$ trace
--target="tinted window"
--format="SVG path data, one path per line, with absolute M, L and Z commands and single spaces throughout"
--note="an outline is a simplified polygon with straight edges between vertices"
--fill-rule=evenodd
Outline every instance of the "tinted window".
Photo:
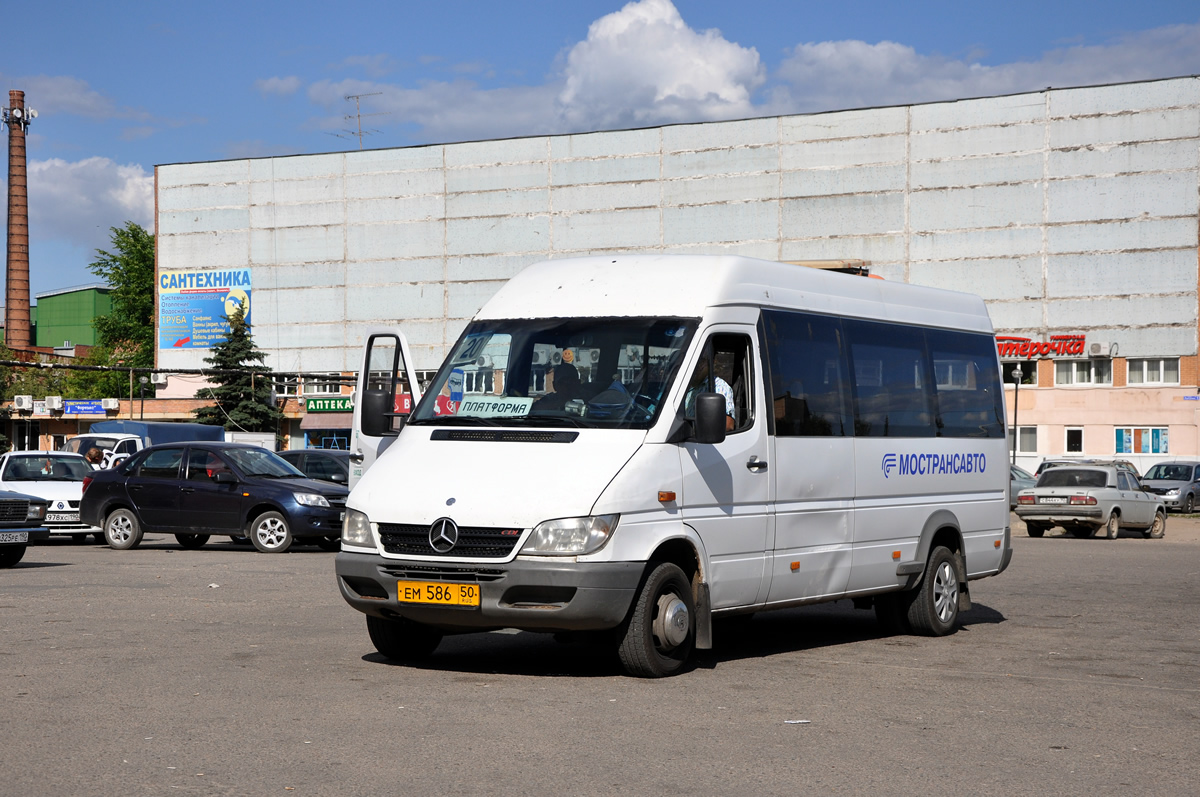
M 926 338 L 933 363 L 937 401 L 939 435 L 949 437 L 980 437 L 995 438 L 1005 436 L 1002 392 L 994 338 L 985 335 L 954 333 L 943 330 L 926 330 Z
M 843 436 L 851 434 L 852 424 L 849 409 L 849 383 L 846 371 L 845 349 L 840 319 L 804 313 L 763 311 L 765 335 L 771 374 L 771 387 L 777 436 Z
M 850 373 L 855 393 L 855 434 L 860 436 L 885 437 L 933 437 L 936 433 L 933 406 L 932 382 L 928 373 L 923 330 L 913 327 L 847 319 L 844 323 L 850 356 Z
M 306 461 L 305 470 L 306 474 L 315 478 L 329 480 L 336 474 L 343 472 L 336 462 L 328 458 L 309 455 Z
M 202 481 L 211 482 L 215 481 L 217 473 L 230 471 L 229 466 L 215 452 L 199 449 L 192 449 L 189 455 L 187 480 L 192 481 Z
M 1056 468 L 1045 472 L 1038 478 L 1037 487 L 1069 487 L 1102 488 L 1107 486 L 1107 472 L 1096 470 L 1083 470 L 1068 468 Z
M 140 461 L 135 472 L 137 476 L 152 478 L 177 478 L 179 471 L 179 466 L 183 458 L 184 449 L 166 449 L 151 452 Z

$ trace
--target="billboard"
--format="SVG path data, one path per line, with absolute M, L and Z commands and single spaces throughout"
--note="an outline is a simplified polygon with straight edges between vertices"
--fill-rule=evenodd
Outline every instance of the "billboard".
M 211 348 L 227 336 L 230 329 L 226 319 L 240 307 L 249 323 L 251 315 L 251 273 L 249 267 L 240 269 L 163 271 L 158 276 L 159 318 L 159 349 L 184 349 Z

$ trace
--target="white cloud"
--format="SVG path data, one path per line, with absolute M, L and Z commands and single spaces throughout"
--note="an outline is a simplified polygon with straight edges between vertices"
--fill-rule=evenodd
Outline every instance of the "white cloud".
M 264 96 L 268 95 L 289 96 L 295 93 L 301 88 L 302 82 L 298 76 L 288 76 L 286 77 L 274 77 L 256 80 L 254 84 L 255 89 Z
M 31 238 L 38 240 L 66 240 L 89 251 L 109 246 L 111 239 L 110 227 L 119 227 L 131 220 L 153 231 L 153 177 L 139 165 L 121 165 L 103 157 L 93 157 L 71 163 L 62 159 L 36 160 L 28 162 L 29 224 Z
M 119 106 L 110 98 L 92 89 L 86 81 L 70 76 L 51 76 L 47 75 L 15 76 L 0 72 L 0 85 L 25 91 L 25 106 L 35 109 L 41 114 L 68 114 L 89 117 L 95 119 L 127 118 L 148 119 L 146 112 Z
M 778 69 L 768 103 L 762 107 L 761 113 L 794 113 L 856 107 L 903 104 L 1035 91 L 1049 86 L 1060 87 L 1114 83 L 1200 73 L 1200 25 L 1177 25 L 1129 34 L 1106 44 L 1063 48 L 1047 52 L 1039 60 L 996 65 L 918 54 L 912 47 L 887 41 L 871 44 L 855 40 L 798 44 Z
M 755 114 L 750 96 L 766 79 L 757 51 L 725 40 L 717 29 L 699 32 L 688 27 L 670 0 L 639 0 L 597 20 L 589 28 L 587 39 L 574 45 L 566 56 L 565 84 L 558 97 L 559 114 L 566 129 L 575 130 L 645 126 L 662 123 L 737 118 Z

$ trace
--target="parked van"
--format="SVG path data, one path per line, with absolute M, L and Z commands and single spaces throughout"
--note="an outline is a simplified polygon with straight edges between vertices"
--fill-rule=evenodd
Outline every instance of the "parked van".
M 598 632 L 613 643 L 627 673 L 652 678 L 683 668 L 695 648 L 711 647 L 713 619 L 845 598 L 871 609 L 892 632 L 949 634 L 968 603 L 968 581 L 1001 573 L 1011 560 L 1005 410 L 992 327 L 982 300 L 975 296 L 732 256 L 616 256 L 548 261 L 529 267 L 510 280 L 469 323 L 411 415 L 403 413 L 417 393 L 404 336 L 397 330 L 369 335 L 360 374 L 352 450 L 366 470 L 349 497 L 336 573 L 344 600 L 366 614 L 371 641 L 384 656 L 402 661 L 429 655 L 445 634 L 509 627 L 544 632 Z

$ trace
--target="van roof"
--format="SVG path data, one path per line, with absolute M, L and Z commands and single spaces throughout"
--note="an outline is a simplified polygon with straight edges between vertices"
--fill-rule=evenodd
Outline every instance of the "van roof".
M 476 315 L 485 319 L 578 317 L 701 317 L 707 308 L 719 306 L 761 306 L 805 310 L 921 325 L 970 330 L 991 334 L 993 329 L 982 299 L 971 294 L 848 275 L 788 264 L 738 256 L 706 255 L 614 255 L 552 260 L 535 263 L 514 276 Z

